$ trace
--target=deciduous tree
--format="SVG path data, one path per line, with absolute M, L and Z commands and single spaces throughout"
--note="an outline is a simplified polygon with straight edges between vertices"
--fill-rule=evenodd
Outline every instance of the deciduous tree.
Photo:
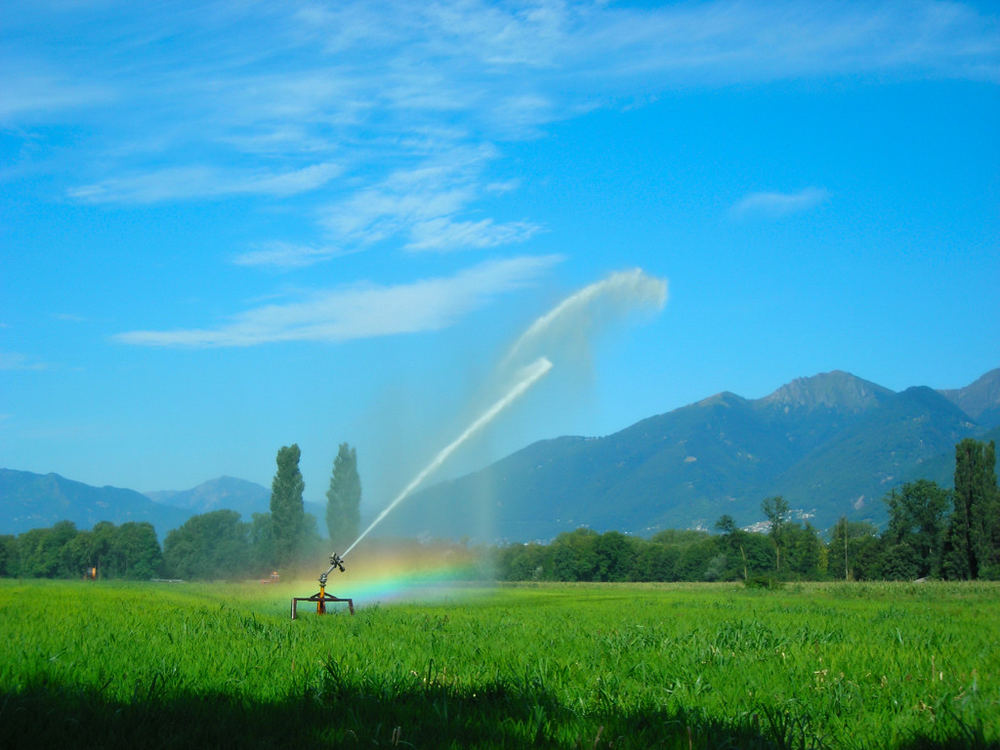
M 788 504 L 780 495 L 763 500 L 762 509 L 769 522 L 769 534 L 775 547 L 776 559 L 776 571 L 780 572 L 781 566 L 781 557 L 782 549 L 785 545 L 785 533 L 790 511 Z
M 725 546 L 732 555 L 739 554 L 743 580 L 746 581 L 749 575 L 747 557 L 745 549 L 744 540 L 746 533 L 737 526 L 735 521 L 730 514 L 725 514 L 716 521 L 715 528 L 722 532 Z
M 783 534 L 783 542 L 786 553 L 786 571 L 806 579 L 815 579 L 820 578 L 825 574 L 826 568 L 825 548 L 815 528 L 807 521 L 803 526 L 796 522 L 786 524 Z
M 16 537 L 12 535 L 0 535 L 0 577 L 12 576 L 16 574 L 17 564 L 17 556 Z
M 127 522 L 116 528 L 111 541 L 109 552 L 117 576 L 125 578 L 139 580 L 152 578 L 156 575 L 162 561 L 162 553 L 152 524 L 148 522 Z
M 872 566 L 876 564 L 881 548 L 877 527 L 867 522 L 849 521 L 843 515 L 833 529 L 828 550 L 828 570 L 831 577 L 849 580 L 859 580 L 877 575 L 877 571 Z
M 940 552 L 946 525 L 947 512 L 950 498 L 948 492 L 932 481 L 923 479 L 904 484 L 898 491 L 893 489 L 884 499 L 890 516 L 884 537 L 887 545 L 887 555 L 890 549 L 893 572 L 891 576 L 887 567 L 885 575 L 890 578 L 917 578 L 937 574 L 940 563 Z M 912 554 L 903 549 L 894 549 L 900 546 L 910 549 Z
M 190 517 L 182 526 L 168 533 L 164 543 L 164 565 L 170 576 L 181 578 L 221 579 L 245 578 L 252 574 L 249 564 L 250 553 L 249 524 L 242 523 L 238 512 L 230 510 L 220 510 Z

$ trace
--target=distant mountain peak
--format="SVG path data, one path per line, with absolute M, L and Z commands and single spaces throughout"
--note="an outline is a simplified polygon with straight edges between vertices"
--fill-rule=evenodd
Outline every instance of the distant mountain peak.
M 723 391 L 696 402 L 696 406 L 704 407 L 717 405 L 730 406 L 745 402 L 744 398 L 730 391 Z
M 155 501 L 201 513 L 209 512 L 223 508 L 236 510 L 248 519 L 253 512 L 263 512 L 267 510 L 270 492 L 267 488 L 247 480 L 226 476 L 221 476 L 206 481 L 190 489 L 181 491 L 158 491 L 145 493 L 147 497 Z
M 117 524 L 133 521 L 148 521 L 153 523 L 160 535 L 183 522 L 186 514 L 178 509 L 157 503 L 142 494 L 129 489 L 110 486 L 97 487 L 66 478 L 53 472 L 43 475 L 30 472 L 0 468 L 0 533 L 21 533 L 33 528 L 45 528 L 61 520 L 70 520 L 82 529 L 88 529 L 100 521 L 110 521 Z
M 993 422 L 999 422 L 998 417 L 1000 413 L 1000 367 L 986 373 L 965 388 L 940 390 L 938 392 L 961 409 L 972 418 L 984 422 L 989 426 L 994 426 Z
M 782 386 L 764 398 L 760 399 L 760 403 L 793 409 L 837 408 L 855 412 L 864 411 L 876 405 L 886 397 L 892 395 L 893 391 L 844 371 L 835 370 L 808 377 L 798 378 Z

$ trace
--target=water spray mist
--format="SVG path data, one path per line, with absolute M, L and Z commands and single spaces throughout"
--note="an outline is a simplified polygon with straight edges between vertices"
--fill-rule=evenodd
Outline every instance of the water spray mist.
M 339 558 L 344 559 L 361 540 L 365 538 L 386 516 L 418 487 L 437 469 L 444 463 L 455 450 L 490 422 L 501 412 L 523 394 L 552 368 L 552 363 L 543 356 L 521 372 L 519 382 L 502 398 L 495 403 L 471 424 L 460 436 L 438 453 L 435 457 L 374 520 L 345 551 Z
M 589 336 L 595 327 L 611 317 L 620 316 L 640 307 L 659 309 L 665 304 L 667 296 L 667 280 L 652 277 L 637 268 L 611 274 L 602 281 L 586 286 L 568 297 L 551 310 L 534 321 L 512 346 L 502 362 L 505 371 L 535 353 L 553 355 L 571 334 Z M 547 356 L 542 356 L 517 373 L 517 382 L 507 393 L 467 427 L 464 432 L 437 454 L 351 544 L 342 555 L 331 554 L 329 569 L 320 576 L 320 592 L 310 597 L 297 597 L 292 600 L 292 616 L 294 620 L 298 601 L 317 602 L 317 613 L 323 613 L 327 602 L 346 602 L 353 614 L 353 601 L 326 595 L 325 588 L 328 576 L 335 568 L 344 571 L 344 558 L 403 501 L 409 496 L 462 445 L 529 389 L 554 366 Z

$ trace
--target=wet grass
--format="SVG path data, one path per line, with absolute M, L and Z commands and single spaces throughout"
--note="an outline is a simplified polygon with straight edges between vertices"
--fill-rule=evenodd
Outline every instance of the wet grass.
M 375 747 L 731 748 L 896 748 L 997 747 L 1000 734 L 1000 585 L 796 585 L 775 592 L 722 585 L 545 585 L 458 589 L 435 601 L 364 607 L 355 615 L 317 617 L 304 607 L 299 621 L 288 621 L 288 598 L 311 587 L 135 584 L 0 581 L 0 746 L 206 747 Z

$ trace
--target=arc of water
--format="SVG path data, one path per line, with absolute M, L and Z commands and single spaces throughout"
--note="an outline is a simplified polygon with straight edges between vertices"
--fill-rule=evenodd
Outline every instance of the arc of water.
M 523 377 L 510 391 L 470 424 L 462 434 L 438 453 L 435 457 L 396 497 L 373 521 L 346 550 L 340 557 L 345 558 L 354 548 L 361 541 L 397 506 L 449 458 L 452 453 L 473 435 L 492 421 L 495 417 L 524 393 L 552 368 L 552 364 L 546 357 L 541 357 L 522 371 Z
M 592 306 L 599 302 L 614 302 L 622 312 L 643 307 L 662 308 L 667 298 L 667 280 L 647 275 L 641 268 L 629 270 L 616 272 L 599 281 L 582 288 L 565 299 L 545 314 L 534 321 L 515 342 L 503 360 L 504 365 L 513 364 L 519 356 L 524 356 L 544 342 L 551 342 L 553 336 L 558 336 L 586 324 Z

